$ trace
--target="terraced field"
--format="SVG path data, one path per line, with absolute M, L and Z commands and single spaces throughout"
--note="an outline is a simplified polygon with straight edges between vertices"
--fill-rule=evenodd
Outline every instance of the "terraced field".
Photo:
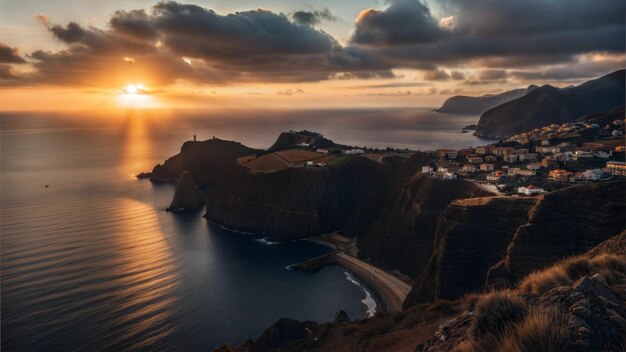
M 334 155 L 329 155 L 307 150 L 292 149 L 263 155 L 257 158 L 250 156 L 243 157 L 238 159 L 238 163 L 256 172 L 271 172 L 280 170 L 289 167 L 303 166 L 306 162 L 311 161 L 315 163 L 326 163 L 337 157 Z

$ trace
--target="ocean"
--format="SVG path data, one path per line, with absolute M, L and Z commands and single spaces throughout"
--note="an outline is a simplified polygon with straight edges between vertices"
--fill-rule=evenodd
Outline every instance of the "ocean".
M 328 252 L 326 247 L 305 241 L 271 244 L 261 240 L 264 236 L 231 232 L 206 222 L 201 213 L 173 214 L 164 211 L 173 197 L 174 185 L 155 185 L 133 176 L 177 153 L 182 143 L 196 135 L 199 139 L 218 138 L 236 140 L 255 148 L 268 148 L 281 131 L 293 129 L 315 130 L 340 143 L 358 146 L 407 148 L 424 150 L 445 147 L 459 148 L 486 143 L 468 133 L 459 133 L 463 126 L 477 122 L 478 116 L 441 115 L 424 109 L 257 111 L 128 110 L 109 113 L 88 111 L 69 113 L 0 113 L 0 266 L 3 351 L 30 351 L 165 350 L 210 351 L 223 342 L 239 344 L 249 337 L 256 338 L 267 326 L 282 317 L 321 322 L 332 320 L 341 308 L 352 318 L 362 318 L 372 313 L 372 297 L 340 267 L 328 267 L 314 274 L 288 270 L 289 265 Z

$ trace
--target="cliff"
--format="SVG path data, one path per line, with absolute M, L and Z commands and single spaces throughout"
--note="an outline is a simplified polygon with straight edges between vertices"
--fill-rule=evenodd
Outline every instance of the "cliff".
M 624 216 L 626 209 L 626 190 L 621 182 L 603 183 L 572 186 L 534 198 L 516 197 L 495 197 L 459 200 L 451 203 L 442 213 L 438 220 L 432 254 L 424 271 L 418 276 L 417 283 L 403 305 L 408 308 L 421 302 L 430 302 L 439 299 L 457 299 L 468 293 L 482 292 L 488 287 L 504 288 L 513 286 L 529 273 L 543 268 L 563 258 L 582 253 L 622 231 L 626 226 Z
M 343 146 L 336 144 L 331 140 L 324 137 L 322 135 L 315 132 L 305 131 L 291 131 L 289 132 L 282 132 L 279 136 L 276 141 L 268 150 L 271 152 L 294 148 L 303 143 L 308 144 L 317 148 L 334 148 L 343 147 Z
M 492 197 L 485 197 L 452 202 L 445 210 L 439 219 L 434 242 L 434 249 L 427 266 L 418 279 L 416 285 L 405 301 L 405 307 L 438 299 L 456 299 L 470 292 L 481 292 L 484 288 L 489 269 L 503 258 L 517 228 L 527 222 L 528 212 L 536 201 L 532 198 Z
M 504 139 L 516 134 L 545 126 L 554 123 L 558 124 L 574 121 L 583 116 L 594 113 L 613 109 L 624 105 L 625 99 L 625 70 L 620 70 L 594 80 L 589 81 L 575 87 L 561 89 L 546 85 L 536 89 L 522 97 L 507 102 L 485 112 L 480 118 L 477 131 L 473 134 L 480 137 L 497 138 Z
M 357 243 L 359 250 L 358 257 L 389 270 L 398 270 L 412 277 L 416 277 L 426 264 L 432 252 L 434 235 L 438 217 L 453 200 L 458 199 L 491 195 L 473 183 L 462 180 L 444 180 L 433 178 L 423 174 L 416 174 L 398 187 L 391 197 L 385 202 L 381 213 L 372 224 L 360 232 Z
M 357 238 L 358 256 L 386 269 L 397 269 L 408 275 L 415 277 L 421 270 L 430 256 L 436 221 L 439 214 L 453 199 L 490 195 L 486 191 L 472 183 L 461 180 L 444 181 L 418 173 L 422 166 L 430 163 L 433 159 L 429 154 L 418 153 L 407 160 L 394 164 L 382 164 L 363 157 L 355 157 L 335 167 L 319 168 L 290 168 L 268 174 L 252 173 L 238 165 L 232 165 L 219 180 L 208 197 L 206 218 L 223 226 L 241 231 L 266 233 L 272 240 L 282 241 L 314 236 L 324 233 L 339 231 L 348 236 Z
M 374 220 L 364 214 L 376 216 L 382 207 L 380 203 L 386 201 L 397 184 L 407 179 L 424 165 L 432 160 L 429 155 L 420 155 L 398 164 L 382 164 L 363 157 L 352 158 L 335 167 L 317 168 L 294 167 L 267 174 L 253 173 L 239 165 L 231 165 L 218 181 L 209 196 L 206 217 L 210 220 L 236 230 L 267 233 L 273 240 L 287 240 L 308 237 L 348 227 L 359 229 L 365 227 Z
M 173 211 L 198 210 L 204 206 L 205 202 L 205 196 L 195 183 L 191 174 L 189 171 L 184 171 L 181 176 L 175 191 L 174 197 L 170 205 L 166 210 Z
M 626 209 L 626 189 L 622 181 L 615 182 L 574 186 L 552 192 L 543 196 L 529 212 L 528 223 L 518 228 L 508 247 L 504 259 L 492 269 L 488 276 L 490 283 L 496 285 L 500 282 L 515 283 L 531 272 L 547 266 L 562 258 L 582 253 L 626 229 L 625 217 Z
M 241 143 L 213 138 L 213 139 L 202 141 L 188 141 L 183 144 L 180 153 L 166 160 L 163 165 L 159 164 L 154 167 L 149 177 L 152 182 L 176 182 L 185 170 L 190 171 L 193 181 L 200 186 L 212 186 L 217 180 L 223 171 L 236 159 L 243 156 L 254 154 L 261 151 L 244 146 Z
M 499 105 L 523 96 L 538 87 L 536 86 L 532 85 L 525 89 L 516 89 L 498 94 L 486 95 L 477 97 L 465 96 L 454 96 L 447 99 L 446 100 L 441 107 L 435 110 L 437 112 L 451 114 L 481 114 Z

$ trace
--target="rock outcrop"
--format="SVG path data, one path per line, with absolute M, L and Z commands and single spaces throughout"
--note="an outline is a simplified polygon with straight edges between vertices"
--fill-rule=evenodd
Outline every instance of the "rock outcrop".
M 622 181 L 574 186 L 548 193 L 538 200 L 537 204 L 529 210 L 528 223 L 519 227 L 507 249 L 505 258 L 492 269 L 488 276 L 488 281 L 496 286 L 503 281 L 512 285 L 531 272 L 545 267 L 563 258 L 582 253 L 603 242 L 626 228 L 626 221 L 624 217 L 626 210 L 626 189 Z
M 184 143 L 179 154 L 174 155 L 161 164 L 156 165 L 150 174 L 150 180 L 157 183 L 170 182 L 177 182 L 184 170 L 190 171 L 195 183 L 200 186 L 212 186 L 227 167 L 233 163 L 236 158 L 261 152 L 259 150 L 253 149 L 245 146 L 240 143 L 213 138 L 213 139 L 202 141 L 189 141 Z
M 175 191 L 174 197 L 170 205 L 166 210 L 173 211 L 199 210 L 205 205 L 205 196 L 195 183 L 191 174 L 189 171 L 184 171 L 181 175 Z
M 523 96 L 498 106 L 484 113 L 479 120 L 478 128 L 474 135 L 482 137 L 504 139 L 516 134 L 545 126 L 554 123 L 559 124 L 567 122 L 572 122 L 583 116 L 594 113 L 613 109 L 625 105 L 625 70 L 620 70 L 600 78 L 586 82 L 575 87 L 561 89 L 547 85 L 542 86 Z
M 320 148 L 332 148 L 343 147 L 343 146 L 336 144 L 331 140 L 324 137 L 319 133 L 308 131 L 292 131 L 288 132 L 282 132 L 277 139 L 274 144 L 267 150 L 271 152 L 294 148 L 303 143 Z
M 417 278 L 417 283 L 403 305 L 408 308 L 421 302 L 429 302 L 439 299 L 457 299 L 468 293 L 482 292 L 487 288 L 504 288 L 513 286 L 529 273 L 546 267 L 563 258 L 582 253 L 614 236 L 626 227 L 624 216 L 626 212 L 626 191 L 621 181 L 613 182 L 572 186 L 534 198 L 516 197 L 496 197 L 458 200 L 450 204 L 438 219 L 432 254 L 427 265 Z
M 416 285 L 405 301 L 405 307 L 438 299 L 456 299 L 469 292 L 481 292 L 484 288 L 489 269 L 503 258 L 517 228 L 527 222 L 528 212 L 536 201 L 532 198 L 494 197 L 486 197 L 454 201 L 445 210 L 439 220 L 434 243 L 434 250 L 427 267 L 418 278 Z

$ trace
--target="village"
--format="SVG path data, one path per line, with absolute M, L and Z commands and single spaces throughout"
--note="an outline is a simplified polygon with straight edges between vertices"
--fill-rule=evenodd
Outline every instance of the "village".
M 598 182 L 610 180 L 620 176 L 626 176 L 626 167 L 624 149 L 624 120 L 616 119 L 601 127 L 598 123 L 565 123 L 561 125 L 555 124 L 513 136 L 505 141 L 494 144 L 458 150 L 450 149 L 439 149 L 433 152 L 437 160 L 430 166 L 424 166 L 421 171 L 437 178 L 448 179 L 464 178 L 478 183 L 494 185 L 500 193 L 509 194 L 519 193 L 526 195 L 533 195 L 560 188 L 568 184 Z
M 626 175 L 624 136 L 624 119 L 614 119 L 603 124 L 584 122 L 554 124 L 516 135 L 498 143 L 461 149 L 441 149 L 426 152 L 433 154 L 434 162 L 421 168 L 421 172 L 440 179 L 465 179 L 478 183 L 491 190 L 504 194 L 515 194 L 534 195 L 564 187 L 568 184 L 602 182 Z M 415 152 L 407 149 L 376 149 L 364 147 L 354 147 L 335 144 L 318 133 L 309 131 L 288 131 L 293 135 L 306 137 L 305 141 L 295 144 L 289 149 L 240 158 L 238 162 L 255 172 L 269 173 L 290 167 L 304 167 L 317 168 L 337 165 L 357 155 L 383 163 L 399 162 L 411 156 Z

